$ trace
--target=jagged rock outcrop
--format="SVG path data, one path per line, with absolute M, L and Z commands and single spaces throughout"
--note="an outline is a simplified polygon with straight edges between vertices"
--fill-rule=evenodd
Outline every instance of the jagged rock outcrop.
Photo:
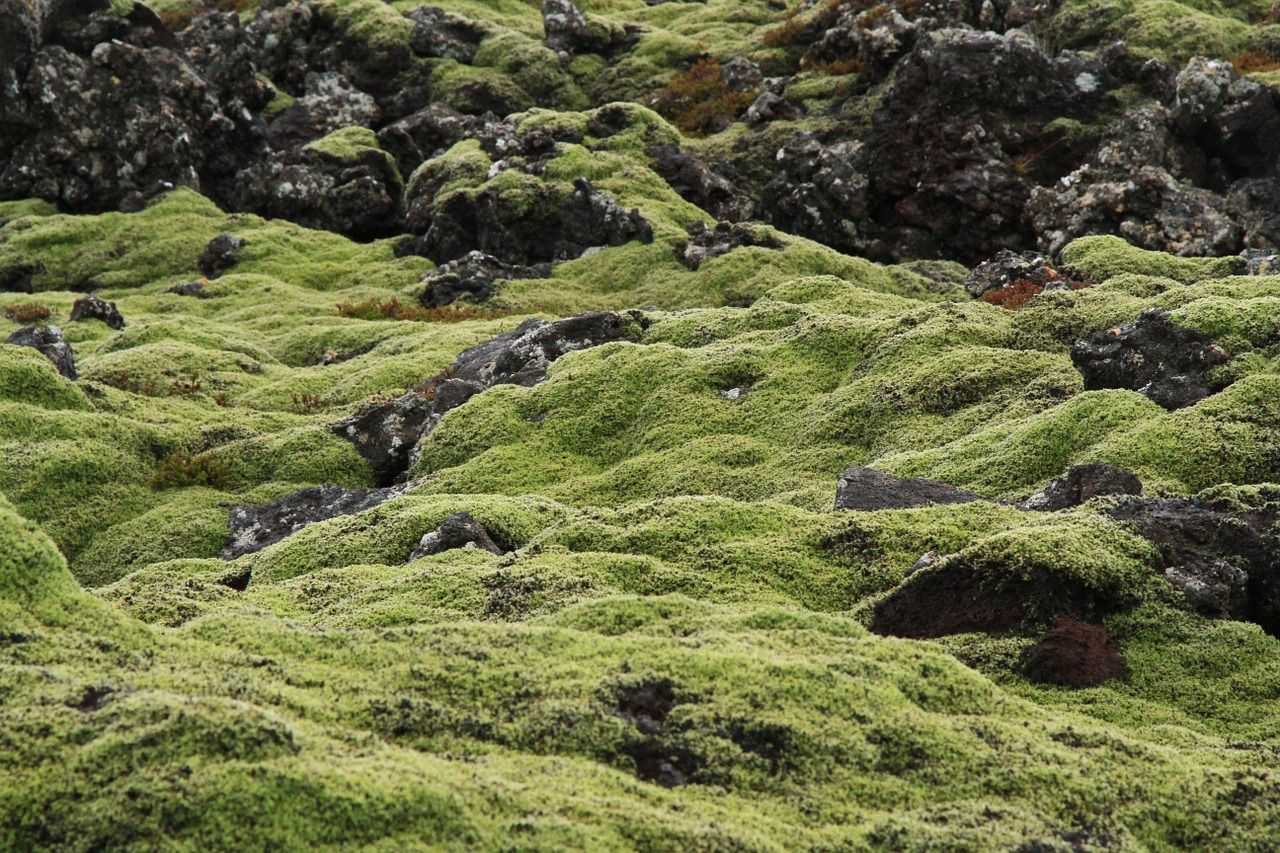
M 1066 474 L 1051 481 L 1044 489 L 1021 504 L 1022 508 L 1035 511 L 1057 511 L 1081 505 L 1097 497 L 1113 495 L 1142 495 L 1143 487 L 1139 478 L 1127 469 L 1102 463 L 1088 463 L 1071 467 Z
M 636 317 L 612 312 L 590 312 L 554 322 L 536 319 L 527 320 L 514 330 L 466 350 L 442 374 L 401 396 L 360 415 L 342 421 L 332 426 L 334 433 L 352 442 L 359 453 L 369 461 L 381 483 L 387 484 L 400 477 L 414 464 L 416 444 L 433 430 L 445 414 L 487 388 L 502 384 L 533 386 L 546 378 L 549 365 L 564 354 L 616 341 L 637 341 L 641 327 Z
M 50 326 L 28 326 L 9 334 L 5 342 L 11 345 L 30 347 L 39 351 L 54 364 L 60 374 L 67 379 L 76 380 L 78 376 L 74 361 L 74 355 L 71 345 L 65 338 L 58 327 Z
M 238 505 L 231 508 L 228 539 L 222 551 L 222 558 L 228 560 L 258 551 L 290 536 L 312 523 L 365 511 L 410 491 L 414 484 L 375 489 L 347 489 L 331 485 L 304 488 L 269 503 L 258 506 Z
M 867 511 L 908 508 L 931 505 L 965 503 L 982 500 L 980 496 L 960 490 L 940 481 L 923 478 L 902 478 L 866 467 L 855 465 L 845 470 L 839 477 L 835 500 L 835 509 Z
M 469 512 L 463 511 L 449 516 L 434 530 L 424 534 L 418 546 L 408 558 L 409 562 L 428 556 L 459 548 L 476 548 L 499 556 L 507 552 L 496 543 L 484 526 L 474 519 Z
M 474 251 L 462 257 L 443 264 L 429 271 L 422 280 L 426 285 L 419 299 L 421 306 L 431 308 L 449 305 L 464 297 L 474 301 L 484 301 L 491 296 L 495 288 L 495 283 L 520 278 L 532 278 L 543 277 L 550 274 L 550 264 L 523 267 L 507 264 L 490 255 Z
M 1219 389 L 1212 376 L 1213 369 L 1229 361 L 1232 357 L 1197 330 L 1174 325 L 1168 321 L 1167 309 L 1152 309 L 1142 313 L 1136 321 L 1114 327 L 1096 338 L 1076 341 L 1071 350 L 1072 361 L 1083 376 L 1086 390 L 1121 388 L 1137 391 L 1170 410 L 1190 406 Z
M 225 231 L 213 238 L 204 248 L 197 259 L 197 264 L 200 270 L 209 278 L 217 278 L 238 262 L 240 253 L 245 244 L 240 238 Z
M 109 302 L 95 295 L 89 295 L 75 300 L 69 319 L 70 323 L 86 319 L 93 319 L 100 320 L 112 329 L 119 330 L 125 327 L 126 323 L 114 302 Z

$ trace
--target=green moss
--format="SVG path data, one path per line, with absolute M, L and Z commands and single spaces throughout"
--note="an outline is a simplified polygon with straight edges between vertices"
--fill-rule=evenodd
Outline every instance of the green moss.
M 71 382 L 62 377 L 50 360 L 34 348 L 0 344 L 0 400 L 27 404 L 53 410 L 73 409 L 82 410 L 89 408 L 89 402 L 82 392 Z
M 1244 259 L 1236 257 L 1214 258 L 1181 258 L 1134 247 L 1119 237 L 1096 236 L 1077 239 L 1062 250 L 1062 262 L 1080 276 L 1100 282 L 1125 273 L 1165 277 L 1187 284 L 1200 280 L 1230 275 L 1244 270 Z

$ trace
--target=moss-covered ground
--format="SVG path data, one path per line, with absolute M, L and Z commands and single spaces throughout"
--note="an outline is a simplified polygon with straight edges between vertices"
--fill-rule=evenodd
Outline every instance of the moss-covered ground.
M 1280 836 L 1280 641 L 1250 623 L 1204 619 L 1159 575 L 1154 547 L 1092 504 L 1054 515 L 1013 508 L 1073 464 L 1105 461 L 1137 472 L 1151 496 L 1230 495 L 1250 507 L 1272 506 L 1280 468 L 1280 277 L 1243 276 L 1239 259 L 1174 259 L 1100 236 L 1069 245 L 1062 259 L 1093 287 L 1041 294 L 1018 313 L 968 298 L 953 276 L 874 264 L 780 232 L 690 269 L 681 261 L 687 223 L 710 216 L 679 197 L 653 172 L 649 146 L 682 139 L 659 115 L 636 105 L 626 131 L 593 137 L 588 108 L 614 98 L 641 101 L 696 58 L 748 55 L 773 74 L 795 60 L 759 37 L 784 11 L 762 0 L 659 4 L 610 0 L 583 3 L 595 27 L 641 26 L 637 48 L 609 66 L 582 55 L 565 66 L 543 46 L 536 4 L 453 0 L 446 6 L 491 28 L 473 65 L 412 59 L 444 91 L 479 78 L 507 87 L 520 130 L 576 131 L 538 175 L 498 170 L 475 142 L 462 142 L 405 182 L 448 176 L 448 193 L 497 187 L 516 205 L 525 183 L 567 185 L 581 174 L 651 221 L 655 241 L 603 249 L 497 291 L 496 318 L 427 323 L 343 316 L 338 303 L 415 301 L 431 262 L 289 223 L 224 212 L 192 190 L 170 191 L 139 212 L 67 217 L 41 202 L 0 203 L 0 273 L 29 267 L 32 293 L 0 292 L 0 341 L 20 326 L 4 310 L 43 305 L 74 347 L 80 380 L 67 381 L 35 350 L 0 344 L 0 850 L 504 850 L 1268 851 Z M 449 413 L 422 444 L 414 491 L 369 511 L 317 523 L 265 550 L 226 563 L 220 557 L 232 504 L 262 504 L 309 485 L 373 486 L 370 465 L 328 427 L 442 371 L 459 352 L 536 316 L 553 318 L 596 309 L 643 309 L 644 337 L 565 355 L 537 387 L 496 386 Z M 1014 573 L 1032 563 L 1128 602 L 1105 621 L 1125 658 L 1126 676 L 1096 688 L 1072 689 L 1028 683 L 1018 661 L 1037 633 L 911 641 L 869 633 L 871 610 L 927 551 L 960 555 L 982 571 Z M 1157 306 L 1233 354 L 1214 396 L 1172 413 L 1131 390 L 1085 391 L 1069 346 Z M 1271 37 L 1264 4 L 1067 1 L 1043 33 L 1068 45 L 1122 31 L 1137 50 L 1177 59 L 1210 35 L 1225 54 Z M 995 501 L 872 513 L 832 512 L 837 475 L 850 464 L 943 480 Z M 411 2 L 315 0 L 337 26 L 394 66 L 406 48 Z M 511 552 L 460 549 L 408 561 L 423 534 L 465 509 Z M 218 279 L 202 279 L 195 259 L 223 231 L 245 241 L 241 260 Z M 74 300 L 89 290 L 117 304 L 128 326 L 68 320 Z M 373 146 L 371 134 L 353 129 L 321 143 L 331 153 Z M 783 122 L 742 143 L 771 146 L 795 128 Z M 739 126 L 701 145 L 729 147 L 748 132 Z

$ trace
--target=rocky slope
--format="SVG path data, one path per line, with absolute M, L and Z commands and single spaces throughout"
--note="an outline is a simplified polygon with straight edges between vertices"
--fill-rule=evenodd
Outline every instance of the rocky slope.
M 0 14 L 0 445 L 0 849 L 987 850 L 1052 851 L 1269 850 L 1280 835 L 1280 277 L 1273 276 L 1280 209 L 1276 11 L 1262 2 L 1187 6 L 1158 0 L 777 3 L 758 0 L 443 1 L 304 0 L 241 2 L 39 0 Z

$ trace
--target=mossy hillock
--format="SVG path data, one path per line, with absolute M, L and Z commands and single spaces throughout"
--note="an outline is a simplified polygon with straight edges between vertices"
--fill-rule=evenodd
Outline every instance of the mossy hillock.
M 1267 4 L 1070 0 L 1056 6 L 838 3 L 442 0 L 438 9 L 407 0 L 150 0 L 87 13 L 52 3 L 0 23 L 14 60 L 1 70 L 0 200 L 0 342 L 30 325 L 55 325 L 75 354 L 75 381 L 32 345 L 0 344 L 0 849 L 855 851 L 1262 851 L 1280 838 L 1280 545 L 1280 288 L 1274 246 L 1274 11 Z M 1207 352 L 1197 396 L 1176 407 L 1144 385 L 1088 381 L 1076 350 L 1140 361 L 1155 350 L 1109 348 L 1145 315 Z M 977 500 L 837 510 L 836 485 L 853 465 L 885 477 L 938 479 Z M 1087 462 L 1126 468 L 1134 485 L 1044 509 L 1046 486 Z M 111 91 L 120 114 L 91 113 L 98 92 L 39 101 L 73 78 Z M 236 519 L 275 512 L 273 535 L 234 550 Z M 70 318 L 87 293 L 115 303 L 126 325 Z M 1016 273 L 974 299 L 970 267 L 986 257 Z M 1089 640 L 1106 660 L 1099 677 L 1074 679 Z M 308 494 L 339 495 L 348 509 L 307 515 Z M 475 535 L 462 544 L 440 536 L 461 518 Z

